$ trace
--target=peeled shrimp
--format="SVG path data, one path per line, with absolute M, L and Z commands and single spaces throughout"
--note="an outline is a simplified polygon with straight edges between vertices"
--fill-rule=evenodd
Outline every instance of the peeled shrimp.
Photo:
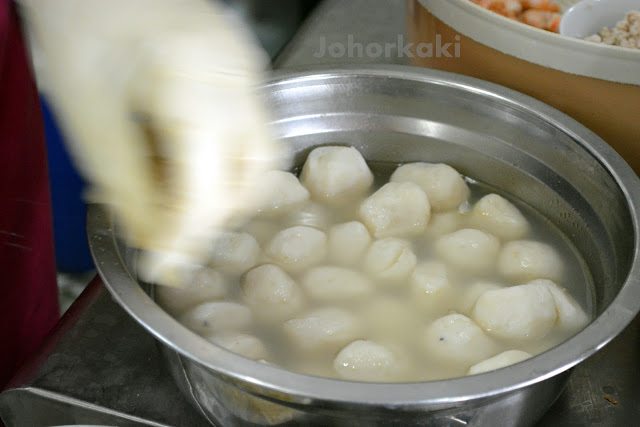
M 534 9 L 553 12 L 559 12 L 560 8 L 557 4 L 552 1 L 548 0 L 519 0 L 522 5 L 523 9 Z
M 523 7 L 520 0 L 471 0 L 475 3 L 482 7 L 492 11 L 500 14 L 506 17 L 516 19 L 519 14 L 523 11 Z
M 561 18 L 561 14 L 553 12 L 542 10 L 529 9 L 522 14 L 521 21 L 526 24 L 545 30 L 554 32 L 558 32 Z
M 504 16 L 543 30 L 558 32 L 561 17 L 560 8 L 557 4 L 550 0 L 471 0 L 471 1 L 484 8 Z

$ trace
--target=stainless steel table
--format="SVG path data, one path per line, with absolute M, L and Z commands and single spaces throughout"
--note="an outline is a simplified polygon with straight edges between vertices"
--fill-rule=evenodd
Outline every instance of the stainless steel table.
M 0 395 L 0 416 L 11 426 L 46 426 L 77 423 L 128 426 L 205 426 L 207 422 L 183 398 L 166 371 L 154 340 L 113 301 L 99 279 L 95 279 L 64 316 L 38 356 L 25 367 L 14 381 L 12 389 Z M 574 369 L 567 389 L 538 425 L 545 426 L 624 426 L 640 424 L 640 325 L 639 316 L 626 330 L 604 349 Z M 320 49 L 320 43 L 348 43 L 350 36 L 353 43 L 397 43 L 399 35 L 404 35 L 405 0 L 326 0 L 317 9 L 275 63 L 279 67 L 327 63 L 408 63 L 395 49 L 380 57 L 315 55 Z
M 113 301 L 97 276 L 67 311 L 46 341 L 40 353 L 23 368 L 8 390 L 0 395 L 0 417 L 10 426 L 44 426 L 74 424 L 94 424 L 118 426 L 192 426 L 209 425 L 182 396 L 166 370 L 156 343 L 153 338 Z

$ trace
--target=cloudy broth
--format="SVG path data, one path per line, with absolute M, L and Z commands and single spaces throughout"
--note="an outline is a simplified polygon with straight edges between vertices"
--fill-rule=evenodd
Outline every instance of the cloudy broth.
M 469 295 L 473 284 L 479 281 L 491 282 L 506 287 L 523 284 L 506 279 L 495 270 L 482 274 L 459 271 L 448 265 L 448 279 L 451 286 L 446 298 L 426 307 L 417 303 L 408 283 L 392 286 L 380 286 L 373 277 L 373 291 L 365 296 L 327 303 L 313 298 L 301 287 L 304 303 L 290 318 L 304 318 L 309 312 L 326 307 L 336 307 L 354 315 L 359 321 L 359 330 L 354 339 L 372 341 L 387 347 L 397 356 L 394 363 L 402 365 L 387 381 L 398 382 L 428 381 L 464 376 L 470 367 L 469 363 L 451 363 L 431 355 L 423 346 L 424 329 L 437 319 L 452 313 L 459 313 L 472 318 L 473 302 Z M 563 279 L 556 283 L 573 298 L 591 320 L 593 313 L 593 285 L 585 262 L 567 237 L 544 217 L 527 204 L 501 193 L 492 186 L 464 178 L 470 190 L 468 201 L 456 213 L 457 229 L 469 227 L 470 208 L 486 194 L 498 193 L 518 208 L 529 223 L 529 231 L 525 238 L 551 245 L 559 256 L 564 267 Z M 254 322 L 239 331 L 260 338 L 266 349 L 265 362 L 298 372 L 327 377 L 341 378 L 334 366 L 334 358 L 345 345 L 320 347 L 311 351 L 300 349 L 284 331 L 284 321 L 264 322 L 257 321 L 254 315 Z M 298 210 L 281 218 L 261 218 L 238 230 L 252 234 L 263 249 L 278 230 L 297 225 L 311 226 L 325 232 L 334 224 L 359 220 L 358 209 L 363 199 L 357 197 L 351 204 L 338 208 L 330 208 L 320 204 Z M 542 338 L 529 340 L 502 339 L 495 336 L 489 337 L 495 347 L 493 355 L 509 350 L 522 350 L 535 356 L 562 342 L 579 331 L 554 328 Z M 429 233 L 432 223 L 428 224 L 426 234 L 402 238 L 411 242 L 411 247 L 419 262 L 439 259 L 434 246 L 440 235 Z M 390 176 L 399 165 L 390 163 L 368 163 L 376 179 L 365 198 L 389 181 Z M 230 287 L 225 300 L 245 304 L 242 286 L 244 275 L 226 275 Z M 308 270 L 287 273 L 298 285 Z M 273 261 L 263 254 L 258 265 Z M 363 271 L 358 263 L 347 268 Z M 327 259 L 318 265 L 331 264 Z

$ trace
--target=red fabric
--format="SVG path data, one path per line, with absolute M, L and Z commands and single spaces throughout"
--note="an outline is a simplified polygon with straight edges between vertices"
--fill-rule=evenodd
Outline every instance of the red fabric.
M 38 96 L 27 60 L 14 3 L 8 0 L 0 0 L 0 390 L 26 357 L 35 350 L 45 336 L 58 320 L 59 313 L 55 272 L 51 212 L 44 134 Z

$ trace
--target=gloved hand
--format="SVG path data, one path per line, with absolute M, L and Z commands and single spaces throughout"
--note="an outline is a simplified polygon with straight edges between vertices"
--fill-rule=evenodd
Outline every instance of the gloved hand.
M 264 108 L 254 90 L 268 61 L 241 23 L 215 3 L 203 0 L 22 0 L 24 17 L 44 58 L 42 79 L 64 130 L 77 163 L 92 186 L 88 195 L 91 201 L 105 203 L 113 208 L 129 244 L 144 250 L 139 270 L 145 280 L 180 286 L 188 277 L 189 271 L 206 259 L 208 247 L 219 227 L 246 214 L 254 204 L 253 184 L 263 171 L 281 166 L 286 155 L 269 135 Z

